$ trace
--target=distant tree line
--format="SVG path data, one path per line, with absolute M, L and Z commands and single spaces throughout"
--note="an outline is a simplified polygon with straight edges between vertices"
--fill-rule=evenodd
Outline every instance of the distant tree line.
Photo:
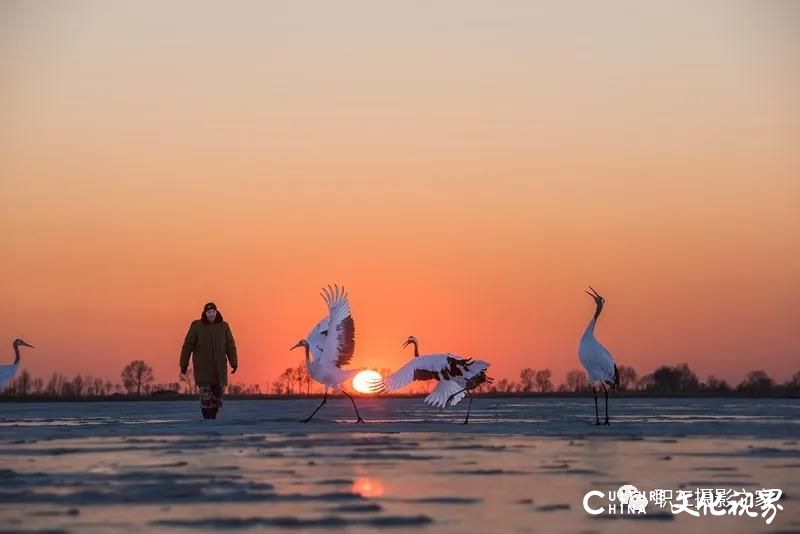
M 732 394 L 758 396 L 800 395 L 800 371 L 796 372 L 789 380 L 783 383 L 776 382 L 763 370 L 749 371 L 741 382 L 734 386 L 712 374 L 707 377 L 705 381 L 701 381 L 685 362 L 674 366 L 661 365 L 652 373 L 640 376 L 632 366 L 618 366 L 619 376 L 619 390 L 627 392 L 640 392 L 654 394 Z M 552 375 L 549 369 L 538 370 L 527 368 L 520 370 L 518 383 L 504 378 L 482 387 L 481 392 L 487 393 L 589 393 L 592 389 L 585 371 L 578 369 L 571 370 L 566 373 L 564 382 L 555 387 L 551 379 Z
M 99 397 L 124 396 L 137 397 L 171 395 L 196 395 L 197 391 L 191 367 L 185 375 L 180 375 L 178 382 L 166 383 L 155 383 L 153 369 L 144 360 L 134 360 L 124 367 L 120 374 L 120 382 L 115 383 L 89 375 L 77 374 L 71 378 L 55 371 L 46 382 L 40 377 L 33 378 L 26 368 L 7 384 L 0 396 L 55 398 L 65 398 L 69 399 Z M 228 394 L 249 394 L 258 395 L 262 393 L 259 385 L 246 386 L 238 383 L 228 386 Z
M 88 375 L 77 374 L 70 379 L 56 372 L 47 380 L 32 377 L 27 370 L 22 370 L 19 375 L 9 382 L 0 396 L 55 398 L 74 398 L 124 396 L 132 397 L 198 394 L 191 368 L 174 383 L 155 383 L 153 369 L 144 360 L 134 360 L 124 367 L 120 374 L 120 382 L 115 383 Z M 673 366 L 662 365 L 651 373 L 640 377 L 633 367 L 619 366 L 619 390 L 625 392 L 661 395 L 726 395 L 767 396 L 800 395 L 800 370 L 784 383 L 776 382 L 762 370 L 749 371 L 741 382 L 734 386 L 712 374 L 702 382 L 686 363 Z M 563 382 L 556 386 L 550 369 L 523 368 L 520 372 L 518 381 L 502 378 L 479 388 L 478 393 L 491 394 L 574 394 L 592 392 L 586 373 L 578 368 L 567 372 Z M 274 380 L 266 392 L 259 385 L 229 384 L 227 391 L 229 395 L 303 396 L 322 393 L 322 387 L 310 378 L 304 363 L 294 367 L 288 367 Z M 411 384 L 403 393 L 412 394 L 426 394 L 435 384 L 431 381 Z M 392 372 L 388 369 L 379 369 L 379 374 L 385 378 Z

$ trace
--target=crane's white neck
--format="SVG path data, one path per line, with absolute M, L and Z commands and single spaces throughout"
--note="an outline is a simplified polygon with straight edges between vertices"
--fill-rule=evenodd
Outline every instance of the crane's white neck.
M 413 344 L 414 350 L 414 358 L 419 357 L 419 354 L 417 341 L 411 341 L 411 344 Z
M 583 337 L 593 337 L 596 323 L 603 309 L 603 301 L 601 300 L 596 303 L 596 310 L 593 317 L 589 323 Z
M 21 357 L 20 358 L 20 353 L 18 345 L 15 343 L 13 346 L 15 353 L 15 358 L 14 365 L 18 365 L 20 361 Z
M 596 323 L 597 317 L 598 316 L 594 316 L 590 321 L 583 335 L 583 338 L 593 338 L 594 336 L 594 331 Z

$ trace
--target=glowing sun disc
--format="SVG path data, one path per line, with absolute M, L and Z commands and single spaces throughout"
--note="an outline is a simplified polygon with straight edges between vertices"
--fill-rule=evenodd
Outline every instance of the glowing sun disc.
M 372 393 L 371 386 L 376 382 L 381 381 L 381 375 L 373 370 L 363 370 L 354 376 L 352 383 L 353 388 L 358 392 L 367 394 Z

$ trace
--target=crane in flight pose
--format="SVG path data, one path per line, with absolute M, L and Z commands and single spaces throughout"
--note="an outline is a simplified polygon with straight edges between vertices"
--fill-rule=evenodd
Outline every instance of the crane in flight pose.
M 469 405 L 464 424 L 468 423 L 473 396 L 470 392 L 484 383 L 491 383 L 492 379 L 486 376 L 486 371 L 490 364 L 484 361 L 461 358 L 450 353 L 423 355 L 419 355 L 418 342 L 414 336 L 409 336 L 402 346 L 414 345 L 414 358 L 394 373 L 380 381 L 375 381 L 372 385 L 373 392 L 385 393 L 395 391 L 404 387 L 414 381 L 437 380 L 437 385 L 424 400 L 426 404 L 443 408 L 456 404 L 462 400 L 465 396 L 469 396 Z
M 339 390 L 351 400 L 357 416 L 357 423 L 364 423 L 355 404 L 353 397 L 341 389 L 340 385 L 358 373 L 359 369 L 343 369 L 352 359 L 355 347 L 355 329 L 347 294 L 344 287 L 340 289 L 336 284 L 333 288 L 329 286 L 323 289 L 321 295 L 326 304 L 329 314 L 317 323 L 306 338 L 301 340 L 289 350 L 304 346 L 306 367 L 311 378 L 325 387 L 323 400 L 310 416 L 299 422 L 308 423 L 327 401 L 328 389 Z

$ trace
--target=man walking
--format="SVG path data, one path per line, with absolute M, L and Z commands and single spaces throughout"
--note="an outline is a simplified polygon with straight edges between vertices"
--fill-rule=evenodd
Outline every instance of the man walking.
M 238 366 L 238 360 L 235 342 L 229 324 L 223 320 L 223 316 L 212 301 L 205 305 L 200 319 L 193 321 L 185 338 L 180 357 L 180 370 L 183 375 L 187 373 L 190 355 L 192 360 L 195 383 L 199 388 L 201 403 L 201 411 L 204 419 L 216 419 L 217 412 L 222 405 L 222 398 L 227 382 L 228 361 L 231 367 L 231 374 L 236 373 Z

